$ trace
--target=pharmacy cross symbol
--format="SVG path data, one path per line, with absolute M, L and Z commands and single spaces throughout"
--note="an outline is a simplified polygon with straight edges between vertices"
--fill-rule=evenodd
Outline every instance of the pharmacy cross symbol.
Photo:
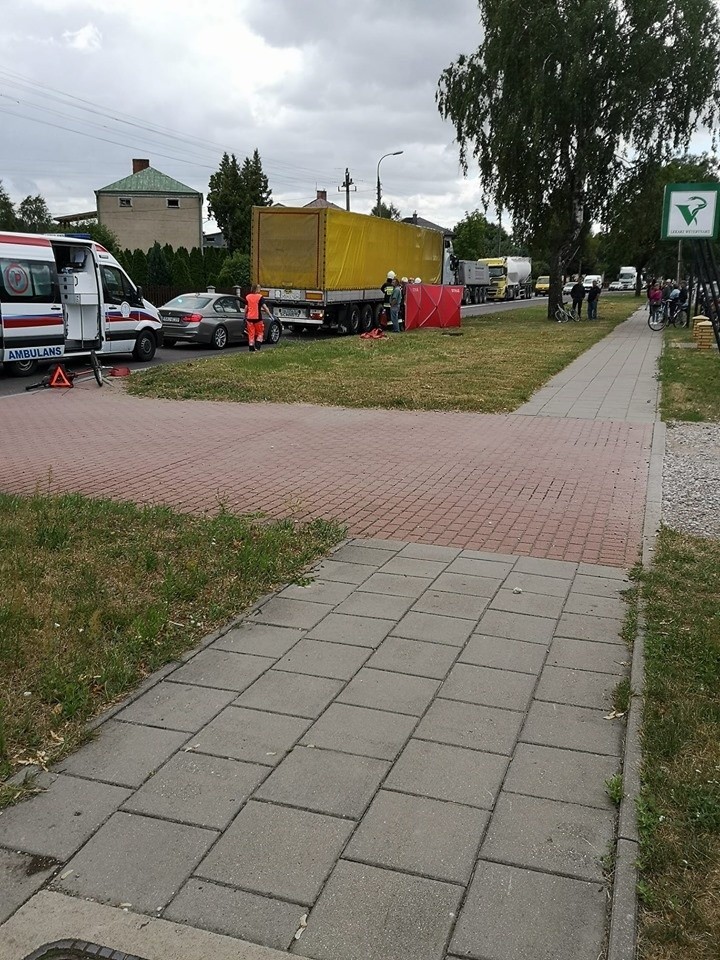
M 696 223 L 698 213 L 707 207 L 707 202 L 703 197 L 690 197 L 687 204 L 675 204 L 689 227 Z

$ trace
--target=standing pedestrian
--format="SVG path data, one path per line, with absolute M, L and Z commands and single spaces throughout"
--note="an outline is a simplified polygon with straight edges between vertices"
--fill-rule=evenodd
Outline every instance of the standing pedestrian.
M 588 304 L 587 315 L 589 320 L 597 320 L 597 310 L 599 297 L 601 293 L 601 289 L 597 281 L 593 281 L 592 285 L 587 295 Z
M 266 304 L 265 299 L 261 294 L 259 285 L 254 284 L 250 293 L 246 295 L 245 326 L 249 352 L 260 351 L 264 334 L 264 324 L 262 318 L 263 311 L 272 320 L 272 314 Z
M 381 288 L 383 296 L 382 309 L 378 314 L 378 328 L 380 329 L 389 322 L 391 314 L 390 311 L 391 296 L 394 289 L 396 275 L 394 271 L 390 270 L 387 273 L 387 277 Z M 384 325 L 381 318 L 384 313 Z
M 572 288 L 571 290 L 572 308 L 579 320 L 582 315 L 582 303 L 585 297 L 585 288 L 580 277 Z
M 662 307 L 663 295 L 660 282 L 656 281 L 649 292 L 648 297 L 648 304 L 651 317 L 654 318 L 657 313 L 662 311 Z
M 393 289 L 390 298 L 390 316 L 393 332 L 400 333 L 399 320 L 399 316 L 402 299 L 403 290 L 400 281 L 395 277 L 393 281 Z

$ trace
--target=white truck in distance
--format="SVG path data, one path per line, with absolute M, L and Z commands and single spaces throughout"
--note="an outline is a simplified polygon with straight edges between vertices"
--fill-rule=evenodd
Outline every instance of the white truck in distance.
M 454 273 L 456 284 L 464 286 L 463 297 L 463 304 L 481 304 L 486 302 L 490 285 L 490 273 L 487 264 L 479 261 L 465 260 L 459 260 L 452 254 L 450 260 L 450 266 Z
M 621 266 L 618 279 L 622 290 L 635 290 L 637 279 L 637 269 L 631 266 Z

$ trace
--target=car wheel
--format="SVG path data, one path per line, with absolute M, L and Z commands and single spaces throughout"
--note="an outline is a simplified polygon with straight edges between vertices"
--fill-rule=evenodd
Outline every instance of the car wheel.
M 211 340 L 211 345 L 214 349 L 221 350 L 226 348 L 228 344 L 228 333 L 227 329 L 224 325 L 220 324 L 214 328 Z
M 29 359 L 20 361 L 6 362 L 4 365 L 5 372 L 12 377 L 24 377 L 32 375 L 38 367 L 38 361 L 35 359 Z
M 374 322 L 374 312 L 371 304 L 365 304 L 362 309 L 360 317 L 360 330 L 364 333 L 368 332 L 372 329 Z
M 146 330 L 139 332 L 133 352 L 133 357 L 140 362 L 150 362 L 154 357 L 156 350 L 156 341 L 152 332 Z
M 281 325 L 277 320 L 273 320 L 269 324 L 265 334 L 265 341 L 273 345 L 278 343 L 281 337 L 282 331 Z
M 163 342 L 163 346 L 167 347 L 171 347 L 175 346 L 177 341 L 175 339 L 171 338 L 164 338 Z

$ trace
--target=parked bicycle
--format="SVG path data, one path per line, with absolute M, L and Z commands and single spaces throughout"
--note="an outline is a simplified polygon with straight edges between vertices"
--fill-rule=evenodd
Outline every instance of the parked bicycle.
M 670 324 L 679 328 L 686 328 L 689 324 L 689 311 L 687 303 L 681 303 L 677 300 L 668 299 L 657 303 L 650 304 L 648 322 L 650 329 L 657 332 L 662 330 Z
M 578 322 L 580 318 L 578 314 L 570 307 L 569 303 L 564 303 L 556 309 L 554 316 L 558 323 L 574 322 Z

